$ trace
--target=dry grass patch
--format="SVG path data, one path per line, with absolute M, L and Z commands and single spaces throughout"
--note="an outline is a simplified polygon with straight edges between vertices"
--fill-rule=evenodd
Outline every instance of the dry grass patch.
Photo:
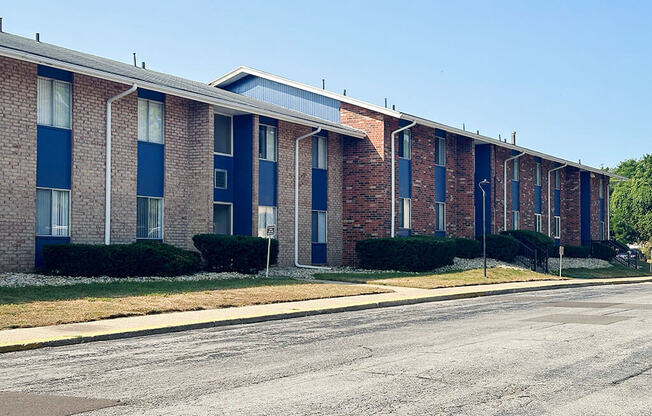
M 276 283 L 251 287 L 206 290 L 178 293 L 157 293 L 135 296 L 113 296 L 109 293 L 104 297 L 71 297 L 61 300 L 37 300 L 4 302 L 0 303 L 0 329 L 54 325 L 68 323 L 93 321 L 117 317 L 153 314 L 167 312 L 212 309 L 313 299 L 389 292 L 378 288 L 351 285 L 306 283 L 287 281 L 285 285 Z M 28 292 L 30 288 L 21 288 Z

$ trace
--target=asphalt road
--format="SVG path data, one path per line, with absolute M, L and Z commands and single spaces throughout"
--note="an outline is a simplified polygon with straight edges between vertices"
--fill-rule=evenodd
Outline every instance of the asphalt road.
M 652 284 L 641 284 L 569 289 L 451 301 L 320 316 L 13 353 L 0 355 L 0 391 L 119 400 L 120 404 L 83 414 L 96 415 L 213 415 L 458 414 L 652 415 Z M 4 403 L 7 410 L 13 403 Z

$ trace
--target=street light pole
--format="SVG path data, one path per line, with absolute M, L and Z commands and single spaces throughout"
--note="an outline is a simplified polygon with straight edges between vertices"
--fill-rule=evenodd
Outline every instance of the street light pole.
M 489 183 L 487 179 L 483 179 L 478 185 L 482 192 L 482 211 L 483 221 L 482 225 L 483 243 L 483 274 L 486 279 L 487 276 L 487 269 L 486 246 L 486 192 L 482 185 Z

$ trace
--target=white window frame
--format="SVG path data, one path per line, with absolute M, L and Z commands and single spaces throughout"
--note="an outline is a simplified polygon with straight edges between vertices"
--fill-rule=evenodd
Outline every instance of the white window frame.
M 146 110 L 147 118 L 147 123 L 146 121 L 147 129 L 147 137 L 145 138 L 140 137 L 140 129 L 138 129 L 138 141 L 157 144 L 161 145 L 165 144 L 165 122 L 166 118 L 165 107 L 165 103 L 161 101 L 138 97 L 138 102 L 143 101 L 147 102 L 147 112 Z M 151 140 L 150 141 L 149 122 L 149 103 L 152 102 L 161 105 L 161 143 Z M 136 117 L 141 117 L 138 113 Z M 140 123 L 140 120 L 137 121 Z
M 323 136 L 319 136 L 315 135 L 316 136 L 312 136 L 313 144 L 315 139 L 317 140 L 317 163 L 319 166 L 319 159 L 320 161 L 319 154 L 319 149 L 320 143 L 319 143 L 322 139 L 325 143 L 325 147 L 324 148 L 326 153 L 325 158 L 325 165 L 324 167 L 314 166 L 314 163 L 312 167 L 314 169 L 328 170 L 328 141 L 327 137 Z M 314 145 L 312 151 L 314 152 Z
M 40 187 L 36 187 L 37 190 L 44 190 L 53 191 L 68 192 L 68 200 L 69 204 L 68 209 L 68 231 L 67 235 L 56 235 L 52 234 L 52 219 L 50 218 L 51 223 L 50 228 L 50 234 L 42 234 L 34 233 L 38 237 L 52 237 L 67 238 L 71 237 L 72 224 L 71 221 L 72 215 L 71 217 L 72 209 L 72 195 L 70 189 L 54 188 Z M 50 204 L 52 204 L 52 197 L 50 197 Z M 52 213 L 52 205 L 50 209 Z
M 519 230 L 520 228 L 520 211 L 518 210 L 513 210 L 512 213 L 512 230 Z
M 446 138 L 444 137 L 435 136 L 435 145 L 436 149 L 435 154 L 435 166 L 441 166 L 446 167 L 446 149 L 447 145 L 446 142 Z M 441 160 L 437 160 L 437 155 L 439 155 Z M 443 151 L 441 150 L 443 145 Z
M 512 180 L 515 182 L 520 182 L 520 164 L 519 160 L 520 158 L 516 157 L 518 158 L 513 159 L 512 174 Z
M 215 189 L 226 190 L 228 189 L 228 171 L 224 169 L 219 168 L 215 168 L 214 171 L 214 187 Z M 218 172 L 222 172 L 224 173 L 225 181 L 225 186 L 223 187 L 218 187 L 217 184 L 217 176 Z
M 399 224 L 399 228 L 404 229 L 411 229 L 411 198 L 400 198 L 399 196 L 399 213 L 401 207 L 403 210 L 403 216 L 399 215 Z M 408 222 L 407 226 L 406 227 L 405 220 L 405 202 L 407 202 L 408 208 L 407 212 Z M 404 224 L 400 226 L 401 222 Z
M 542 218 L 542 214 L 536 213 L 534 214 L 535 218 L 535 231 L 541 233 L 543 232 L 542 226 L 543 226 Z
M 267 237 L 266 232 L 266 225 L 270 225 L 272 224 L 267 224 L 262 228 L 259 220 L 260 214 L 260 208 L 272 208 L 274 213 L 275 224 L 277 229 L 277 233 L 275 234 L 273 238 L 277 239 L 278 233 L 278 206 L 258 205 L 257 220 L 258 224 L 257 225 L 257 236 L 265 238 Z
M 216 205 L 222 205 L 229 206 L 230 208 L 230 223 L 229 228 L 230 232 L 228 234 L 224 234 L 225 235 L 233 235 L 233 204 L 228 202 L 226 202 L 214 201 L 213 203 L 214 207 Z M 215 235 L 215 230 L 214 223 L 213 224 L 213 232 Z M 220 234 L 220 235 L 224 235 L 222 234 Z
M 403 156 L 399 153 L 398 157 L 401 159 L 411 160 L 411 148 L 412 150 L 411 141 L 412 143 L 411 136 L 411 129 L 407 129 L 401 132 L 401 134 L 400 139 L 403 145 L 399 147 L 399 149 L 403 148 Z M 407 156 L 405 153 L 405 147 L 406 137 L 407 136 L 408 147 Z
M 222 156 L 233 157 L 234 147 L 233 149 L 234 143 L 233 118 L 233 116 L 229 114 L 222 113 L 215 111 L 214 110 L 214 114 L 219 116 L 228 117 L 230 120 L 230 138 L 231 142 L 230 144 L 231 152 L 230 154 L 226 153 L 217 152 L 213 151 L 214 155 L 218 155 Z M 215 140 L 215 133 L 214 131 L 214 136 L 213 140 Z M 214 126 L 213 124 L 213 128 L 214 130 Z
M 435 202 L 435 232 L 446 232 L 446 203 L 439 202 Z M 443 229 L 438 229 L 437 212 L 438 206 L 442 206 L 443 222 Z
M 140 198 L 147 198 L 148 200 L 152 199 L 161 201 L 161 234 L 160 238 L 144 237 L 138 237 L 138 221 L 136 221 L 136 240 L 152 240 L 156 241 L 160 240 L 163 241 L 165 234 L 164 222 L 165 214 L 165 206 L 164 197 L 153 197 L 149 196 L 137 195 L 137 199 Z M 149 200 L 148 202 L 148 211 L 149 209 Z M 148 226 L 149 229 L 149 223 Z
M 72 128 L 72 83 L 65 81 L 58 80 L 53 78 L 38 76 L 37 79 L 47 80 L 50 84 L 50 107 L 49 109 L 51 124 L 44 124 L 36 123 L 39 125 L 58 128 L 69 130 L 73 129 Z M 68 123 L 68 127 L 64 127 L 60 126 L 54 124 L 54 83 L 68 84 L 69 88 L 69 100 Z M 37 98 L 37 121 L 38 119 L 38 96 Z M 38 92 L 38 83 L 37 85 L 37 94 Z
M 273 160 L 268 157 L 264 158 L 260 157 L 260 148 L 258 151 L 258 156 L 259 160 L 264 160 L 272 162 L 278 162 L 278 144 L 279 140 L 278 135 L 278 130 L 277 126 L 270 125 L 262 123 L 259 123 L 258 135 L 260 135 L 260 131 L 260 127 L 265 127 L 266 129 L 273 128 L 275 131 L 274 139 L 275 137 L 274 152 L 274 156 Z M 260 140 L 260 136 L 258 137 L 259 147 L 260 147 Z M 267 132 L 266 130 L 265 140 L 267 140 Z
M 312 223 L 311 226 L 311 243 L 316 244 L 328 244 L 328 212 L 324 210 L 312 210 L 311 215 L 311 221 L 312 219 L 312 213 L 324 213 L 325 229 L 324 238 L 324 242 L 314 241 L 313 242 L 312 227 Z
M 561 217 L 559 216 L 554 216 L 554 221 L 553 238 L 558 239 L 560 239 L 561 229 Z
M 535 186 L 542 186 L 542 182 L 541 173 L 542 173 L 541 166 L 541 162 L 535 162 Z

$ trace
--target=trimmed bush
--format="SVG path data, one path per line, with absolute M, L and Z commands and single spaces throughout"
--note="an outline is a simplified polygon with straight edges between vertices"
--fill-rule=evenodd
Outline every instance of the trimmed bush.
M 513 262 L 516 257 L 517 256 L 520 244 L 513 236 L 500 234 L 498 235 L 494 234 L 492 235 L 486 235 L 486 245 L 487 257 L 506 262 Z M 478 236 L 477 239 L 481 241 L 482 236 Z
M 588 258 L 590 254 L 590 250 L 589 247 L 566 245 L 564 247 L 564 256 L 574 258 Z
M 366 269 L 389 270 L 395 270 L 415 272 L 430 271 L 443 266 L 453 264 L 453 259 L 455 255 L 456 245 L 455 240 L 435 237 L 418 236 L 418 237 L 383 238 L 361 240 L 356 243 L 356 251 L 359 261 L 358 266 Z
M 463 238 L 455 238 L 454 241 L 456 246 L 455 253 L 455 257 L 471 259 L 481 257 L 482 255 L 482 245 L 481 241 Z
M 611 247 L 603 243 L 599 242 L 594 242 L 592 245 L 592 257 L 595 258 L 610 261 L 616 256 L 616 251 Z
M 206 270 L 218 272 L 237 272 L 247 274 L 257 273 L 266 268 L 268 240 L 264 238 L 239 235 L 198 234 L 193 237 L 194 246 L 200 251 Z M 271 239 L 270 264 L 276 264 L 278 255 L 278 240 Z
M 152 241 L 127 244 L 98 245 L 80 244 L 48 245 L 43 248 L 44 272 L 51 274 L 70 276 L 102 276 L 121 277 L 144 276 L 173 276 L 196 273 L 200 268 L 201 262 L 199 253 L 182 249 L 171 245 Z

